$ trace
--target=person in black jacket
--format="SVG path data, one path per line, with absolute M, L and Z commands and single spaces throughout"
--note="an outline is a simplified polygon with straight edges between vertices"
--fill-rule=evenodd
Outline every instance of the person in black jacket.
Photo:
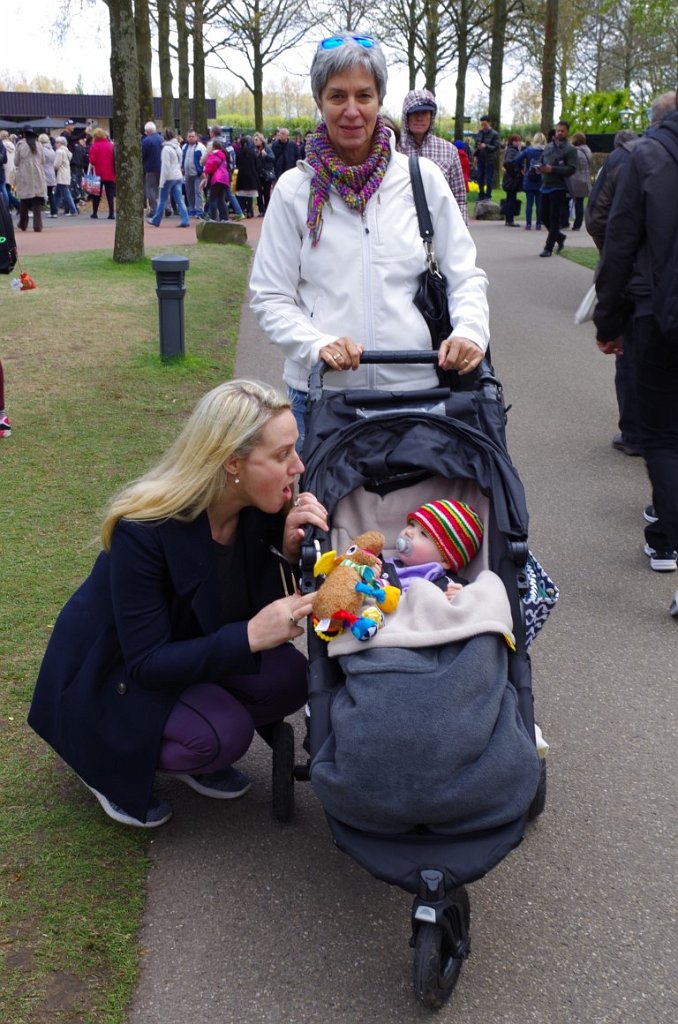
M 293 487 L 303 466 L 294 449 L 298 434 L 290 403 L 269 386 L 235 379 L 212 390 L 198 403 L 176 441 L 156 467 L 126 488 L 110 503 L 101 532 L 103 546 L 90 575 L 59 613 L 38 677 L 28 723 L 72 767 L 111 818 L 126 825 L 150 828 L 163 824 L 172 815 L 168 803 L 151 795 L 156 771 L 169 773 L 206 797 L 231 800 L 249 790 L 248 777 L 232 766 L 250 746 L 255 729 L 270 742 L 277 722 L 303 705 L 306 698 L 306 661 L 290 642 L 303 634 L 303 620 L 311 612 L 312 596 L 298 594 L 293 570 L 307 523 L 327 530 L 327 512 L 311 493 L 304 492 L 292 503 Z
M 676 570 L 678 542 L 678 344 L 663 335 L 654 316 L 654 288 L 663 268 L 672 261 L 678 229 L 678 204 L 670 199 L 678 193 L 678 113 L 675 93 L 667 93 L 652 105 L 670 104 L 672 110 L 633 149 L 621 173 L 609 217 L 601 262 L 596 282 L 598 302 L 594 315 L 598 346 L 605 354 L 630 354 L 635 368 L 640 432 L 658 521 L 646 525 L 644 549 L 654 570 Z M 630 349 L 624 347 L 623 332 L 628 311 L 627 294 L 633 302 L 633 326 Z M 670 612 L 678 617 L 678 590 Z
M 518 192 L 523 188 L 523 173 L 522 140 L 520 134 L 514 134 L 509 137 L 504 154 L 503 165 L 504 171 L 502 186 L 506 193 L 505 208 L 505 226 L 516 227 L 515 218 L 519 210 Z
M 493 182 L 495 157 L 500 145 L 499 133 L 492 128 L 490 118 L 487 114 L 480 118 L 480 131 L 476 134 L 474 159 L 479 190 L 478 200 L 484 199 L 491 200 Z
M 276 179 L 280 177 L 284 172 L 292 168 L 296 167 L 297 162 L 301 157 L 301 153 L 299 148 L 294 142 L 289 139 L 289 130 L 283 127 L 278 130 L 277 137 L 272 144 L 271 148 L 274 155 L 275 163 Z
M 598 249 L 602 252 L 608 219 L 620 172 L 639 136 L 633 131 L 624 129 L 616 133 L 614 143 L 615 148 L 603 165 L 593 186 L 585 212 L 586 227 Z M 631 359 L 619 354 L 615 359 L 615 388 L 619 413 L 619 432 L 612 437 L 612 447 L 628 456 L 642 456 L 638 420 L 635 381 Z M 630 316 L 623 332 L 624 341 L 630 336 L 632 322 Z
M 255 132 L 253 136 L 256 164 L 258 187 L 258 217 L 263 217 L 270 200 L 271 189 L 276 177 L 275 170 L 275 159 L 271 148 L 267 143 L 265 138 L 260 132 Z
M 567 239 L 561 229 L 564 219 L 567 223 L 567 210 L 569 202 L 569 194 L 566 188 L 566 179 L 576 172 L 577 160 L 575 147 L 568 141 L 569 122 L 561 120 L 556 126 L 553 140 L 547 143 L 542 156 L 541 220 L 549 231 L 541 257 L 550 257 L 556 244 L 560 253 Z

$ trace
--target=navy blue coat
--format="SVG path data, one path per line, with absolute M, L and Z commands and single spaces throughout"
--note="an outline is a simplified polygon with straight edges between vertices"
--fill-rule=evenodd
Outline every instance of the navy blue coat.
M 257 673 L 261 658 L 251 653 L 247 639 L 247 622 L 226 623 L 223 616 L 216 559 L 207 516 L 205 512 L 190 524 L 171 519 L 153 524 L 121 520 L 115 528 L 110 553 L 100 553 L 88 578 L 66 604 L 58 616 L 38 677 L 27 722 L 88 784 L 143 821 L 149 804 L 165 720 L 182 690 L 195 683 L 224 681 L 231 674 Z M 245 577 L 233 583 L 245 587 L 253 613 L 284 594 L 280 565 L 293 585 L 289 570 L 272 549 L 282 548 L 283 518 L 249 509 L 242 511 L 236 540 L 244 549 Z
M 162 135 L 158 132 L 142 136 L 141 145 L 142 164 L 144 173 L 160 173 L 161 167 L 161 154 L 163 142 Z

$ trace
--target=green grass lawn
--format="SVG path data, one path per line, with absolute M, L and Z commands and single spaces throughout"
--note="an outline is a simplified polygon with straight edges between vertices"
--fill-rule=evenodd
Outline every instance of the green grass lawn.
M 597 248 L 593 247 L 586 248 L 582 247 L 570 247 L 566 245 L 561 254 L 561 256 L 588 268 L 593 271 L 597 265 L 600 255 Z
M 13 427 L 13 437 L 0 441 L 0 492 L 4 496 L 0 541 L 0 1020 L 13 1024 L 110 1024 L 122 1021 L 140 964 L 137 931 L 144 904 L 148 834 L 111 823 L 75 776 L 26 726 L 26 714 L 39 664 L 59 608 L 87 574 L 97 552 L 100 513 L 112 491 L 150 466 L 175 435 L 200 394 L 231 376 L 250 255 L 249 248 L 204 245 L 172 249 L 190 258 L 185 304 L 186 360 L 166 365 L 159 360 L 157 299 L 150 257 L 139 264 L 119 266 L 101 252 L 36 257 L 23 261 L 38 285 L 35 291 L 15 293 L 7 279 L 0 280 L 0 353 L 5 371 L 6 405 Z

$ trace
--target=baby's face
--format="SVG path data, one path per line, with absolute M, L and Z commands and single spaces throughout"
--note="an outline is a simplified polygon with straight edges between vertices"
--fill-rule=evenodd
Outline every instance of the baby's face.
M 434 542 L 419 524 L 414 521 L 410 520 L 400 534 L 396 543 L 399 558 L 405 566 L 415 566 L 430 562 L 441 562 L 445 564 L 442 554 Z

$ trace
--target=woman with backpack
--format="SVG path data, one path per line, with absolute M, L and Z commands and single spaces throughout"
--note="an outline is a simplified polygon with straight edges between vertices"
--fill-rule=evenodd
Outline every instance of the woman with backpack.
M 541 195 L 540 191 L 542 182 L 542 175 L 536 168 L 541 165 L 543 151 L 546 144 L 546 138 L 541 132 L 537 132 L 532 138 L 531 145 L 522 151 L 523 183 L 523 188 L 526 198 L 526 217 L 525 230 L 531 230 L 533 209 L 535 214 L 535 230 L 541 230 Z

